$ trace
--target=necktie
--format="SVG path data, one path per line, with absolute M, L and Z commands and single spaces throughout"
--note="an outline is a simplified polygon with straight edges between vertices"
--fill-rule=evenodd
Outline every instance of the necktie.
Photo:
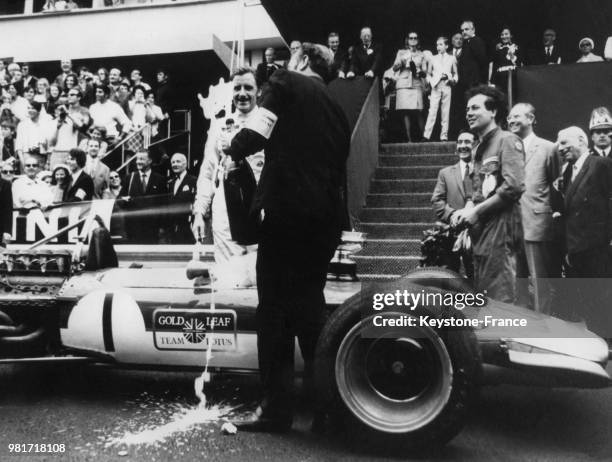
M 470 175 L 470 168 L 469 163 L 465 163 L 465 167 L 463 179 L 464 193 L 465 191 L 466 200 L 471 200 L 472 198 L 473 192 L 473 188 L 472 179 Z
M 572 175 L 574 166 L 573 162 L 572 164 L 568 164 L 563 174 L 564 193 L 566 193 L 568 190 L 572 182 Z
M 146 191 L 147 184 L 146 181 L 146 175 L 147 174 L 143 173 L 141 175 L 141 186 L 143 193 Z
M 551 48 L 549 47 L 546 48 L 546 53 L 549 58 L 551 55 Z

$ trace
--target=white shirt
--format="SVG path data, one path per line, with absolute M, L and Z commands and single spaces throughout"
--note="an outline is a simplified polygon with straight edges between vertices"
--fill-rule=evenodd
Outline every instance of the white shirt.
M 52 198 L 52 194 L 47 184 L 28 177 L 24 175 L 18 178 L 13 182 L 12 187 L 13 203 L 14 207 L 23 208 L 27 208 L 39 206 L 44 207 L 50 205 Z
M 607 148 L 603 150 L 599 149 L 601 148 L 594 147 L 594 152 L 595 152 L 601 156 L 604 157 L 608 157 L 612 148 L 610 147 Z
M 430 75 L 428 79 L 432 87 L 436 87 L 441 81 L 442 74 L 447 74 L 448 80 L 442 85 L 447 85 L 451 82 L 457 80 L 456 65 L 456 61 L 455 57 L 445 52 L 431 56 L 430 61 L 432 66 Z
M 122 127 L 122 131 L 127 133 L 131 127 L 131 122 L 121 107 L 113 101 L 108 100 L 103 103 L 97 102 L 90 106 L 89 111 L 94 125 L 99 125 L 105 127 L 109 137 L 116 137 L 119 133 L 116 126 L 118 122 Z
M 532 132 L 524 138 L 523 139 L 524 152 L 527 153 L 533 141 L 535 140 L 536 136 L 534 132 Z
M 572 182 L 575 180 L 581 169 L 586 159 L 590 154 L 588 151 L 585 151 L 576 161 L 573 165 L 572 178 Z
M 176 195 L 178 191 L 180 185 L 186 175 L 186 171 L 183 171 L 176 180 L 174 184 L 174 189 L 173 194 Z
M 40 116 L 36 122 L 35 122 L 28 118 L 18 124 L 15 145 L 15 150 L 18 151 L 28 152 L 33 148 L 42 148 L 40 153 L 45 153 L 50 139 L 55 128 L 54 124 L 51 123 L 46 119 Z
M 604 51 L 604 58 L 607 60 L 612 60 L 612 37 L 608 37 L 606 43 Z

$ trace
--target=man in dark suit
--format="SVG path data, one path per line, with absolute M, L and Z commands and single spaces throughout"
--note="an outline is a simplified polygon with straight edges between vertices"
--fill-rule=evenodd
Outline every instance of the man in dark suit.
M 345 78 L 349 63 L 347 51 L 340 47 L 340 38 L 338 32 L 331 32 L 328 36 L 328 46 L 333 55 L 334 60 L 331 67 L 332 79 L 337 77 L 343 79 Z
M 171 159 L 171 167 L 174 174 L 168 182 L 169 200 L 169 210 L 167 226 L 166 227 L 169 231 L 169 240 L 173 243 L 180 244 L 193 243 L 194 239 L 189 224 L 189 217 L 191 213 L 190 207 L 194 200 L 195 196 L 197 179 L 193 176 L 187 173 L 187 159 L 185 155 L 181 153 L 175 153 Z
M 522 139 L 525 152 L 525 191 L 521 197 L 521 215 L 524 235 L 526 264 L 529 274 L 523 268 L 518 277 L 523 279 L 526 294 L 526 283 L 528 275 L 531 275 L 534 289 L 534 307 L 536 311 L 548 314 L 552 314 L 556 292 L 554 280 L 561 277 L 562 250 L 560 226 L 559 220 L 553 218 L 554 210 L 555 191 L 553 184 L 560 174 L 560 160 L 553 143 L 537 136 L 533 129 L 536 120 L 534 107 L 527 103 L 519 103 L 512 108 L 508 118 L 509 130 Z
M 87 155 L 82 149 L 74 148 L 69 151 L 67 162 L 71 172 L 71 183 L 65 194 L 64 201 L 68 202 L 81 201 L 91 201 L 94 193 L 94 184 L 92 179 L 88 174 L 84 172 L 84 168 L 86 165 Z
M 532 51 L 531 53 L 530 64 L 536 65 L 549 64 L 561 64 L 562 60 L 560 52 L 558 48 L 555 44 L 556 36 L 556 32 L 552 29 L 546 29 L 543 34 L 543 43 L 542 47 Z
M 0 178 L 0 247 L 5 247 L 10 242 L 12 233 L 13 213 L 12 184 L 8 181 Z
M 347 79 L 362 75 L 368 78 L 373 78 L 382 74 L 382 45 L 372 43 L 372 32 L 370 27 L 363 27 L 360 34 L 361 44 L 353 46 L 349 71 L 346 75 Z
M 566 275 L 572 278 L 590 278 L 578 285 L 580 294 L 579 302 L 572 304 L 577 315 L 586 320 L 588 328 L 607 337 L 612 337 L 612 317 L 609 309 L 608 282 L 601 279 L 612 277 L 612 264 L 609 252 L 609 246 L 612 239 L 612 165 L 611 160 L 589 154 L 587 134 L 579 127 L 569 127 L 559 132 L 557 142 L 559 152 L 567 163 L 563 176 L 566 259 Z
M 458 84 L 462 90 L 467 91 L 472 87 L 477 85 L 486 83 L 488 79 L 488 62 L 485 42 L 480 37 L 476 36 L 475 26 L 473 21 L 468 20 L 463 22 L 461 26 L 461 30 L 463 38 L 463 42 L 457 65 L 458 71 Z
M 471 176 L 473 171 L 472 152 L 474 141 L 474 134 L 463 130 L 458 136 L 456 152 L 460 160 L 455 164 L 440 170 L 437 182 L 431 200 L 434 211 L 438 219 L 446 223 L 454 224 L 453 215 L 456 211 L 465 207 L 468 201 L 472 201 L 472 180 Z M 449 268 L 459 272 L 462 258 L 466 274 L 469 278 L 473 278 L 473 266 L 471 253 L 453 253 L 449 258 Z
M 128 212 L 126 219 L 126 230 L 129 241 L 137 243 L 157 243 L 159 239 L 160 225 L 160 217 L 158 211 L 164 206 L 167 192 L 167 182 L 163 176 L 151 170 L 152 160 L 148 151 L 143 151 L 136 154 L 136 163 L 137 171 L 131 173 L 126 179 L 123 184 L 120 196 L 130 196 L 130 202 L 126 205 Z M 129 210 L 142 212 L 130 217 Z
M 257 84 L 261 88 L 262 85 L 267 82 L 269 78 L 274 72 L 280 68 L 280 66 L 274 62 L 275 56 L 275 52 L 274 48 L 266 48 L 264 55 L 264 61 L 257 66 L 255 75 Z
M 306 378 L 312 375 L 315 346 L 322 326 L 325 301 L 323 292 L 329 262 L 340 240 L 344 207 L 341 198 L 341 190 L 350 144 L 350 129 L 342 109 L 329 95 L 325 82 L 329 80 L 329 68 L 333 59 L 329 50 L 321 45 L 304 43 L 301 50 L 292 56 L 289 70 L 279 70 L 270 79 L 262 94 L 261 103 L 253 120 L 234 137 L 226 152 L 236 162 L 264 148 L 265 162 L 251 211 L 258 217 L 265 211 L 261 227 L 256 269 L 259 300 L 257 312 L 259 366 L 264 390 L 264 399 L 258 409 L 241 424 L 249 424 L 251 429 L 286 431 L 290 429 L 293 417 L 293 402 L 292 398 L 295 336 L 297 335 L 305 365 Z
M 591 154 L 607 158 L 612 158 L 612 116 L 606 107 L 598 107 L 592 111 L 589 125 L 589 129 L 593 146 L 591 150 Z

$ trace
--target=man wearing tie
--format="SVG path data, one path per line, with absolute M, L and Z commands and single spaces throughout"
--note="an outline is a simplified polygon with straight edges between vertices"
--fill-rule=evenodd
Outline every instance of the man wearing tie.
M 458 135 L 456 150 L 459 160 L 456 164 L 443 168 L 439 173 L 437 181 L 431 200 L 434 211 L 438 219 L 446 223 L 455 224 L 456 211 L 468 206 L 473 206 L 472 199 L 473 188 L 472 181 L 473 164 L 472 159 L 472 150 L 474 142 L 474 135 L 466 130 Z M 468 278 L 473 278 L 473 266 L 471 253 L 460 255 L 454 252 L 449 258 L 449 268 L 458 272 L 460 268 L 461 258 Z
M 543 47 L 534 52 L 530 63 L 535 65 L 542 64 L 561 64 L 562 59 L 558 48 L 555 44 L 556 36 L 556 32 L 552 29 L 546 29 L 543 34 Z
M 553 143 L 537 136 L 534 132 L 535 116 L 535 109 L 530 103 L 519 103 L 512 108 L 508 118 L 508 126 L 510 131 L 522 139 L 525 152 L 525 191 L 521 197 L 521 214 L 525 244 L 525 254 L 528 271 L 532 278 L 534 289 L 534 307 L 536 311 L 551 315 L 554 306 L 553 301 L 555 293 L 554 279 L 561 277 L 562 246 L 560 232 L 556 227 L 560 224 L 558 219 L 553 218 L 556 189 L 552 186 L 560 173 L 560 160 Z M 520 274 L 519 277 L 526 279 L 528 274 Z
M 609 158 L 612 150 L 612 117 L 609 111 L 606 107 L 598 107 L 592 111 L 589 125 L 589 129 L 593 146 L 591 150 L 591 154 L 607 158 Z
M 128 209 L 144 211 L 142 215 L 130 217 L 126 220 L 126 230 L 130 241 L 140 243 L 158 243 L 160 225 L 157 210 L 164 205 L 165 198 L 159 197 L 167 194 L 167 184 L 165 178 L 151 170 L 152 159 L 147 151 L 143 151 L 136 154 L 136 163 L 137 171 L 131 173 L 125 181 L 119 196 L 129 196 L 130 200 L 127 205 Z
M 189 224 L 189 217 L 191 213 L 190 207 L 194 200 L 195 196 L 197 179 L 193 176 L 187 173 L 187 159 L 185 155 L 181 153 L 175 153 L 171 159 L 171 165 L 173 176 L 168 183 L 168 189 L 170 193 L 168 218 L 169 240 L 173 243 L 180 244 L 193 243 L 194 239 Z
M 563 176 L 565 230 L 566 236 L 566 275 L 571 278 L 589 278 L 587 282 L 578 281 L 579 302 L 573 303 L 572 307 L 578 316 L 585 320 L 589 329 L 607 338 L 612 337 L 612 317 L 609 308 L 609 298 L 607 294 L 609 281 L 602 279 L 612 277 L 612 264 L 609 252 L 609 247 L 612 237 L 612 164 L 609 159 L 589 154 L 588 138 L 585 132 L 577 127 L 569 127 L 559 132 L 557 142 L 559 152 L 567 163 Z
M 109 180 L 110 170 L 108 166 L 101 162 L 99 158 L 100 144 L 100 140 L 96 139 L 89 139 L 87 142 L 87 155 L 88 153 L 87 162 L 85 168 L 85 172 L 91 177 L 94 183 L 94 194 L 92 198 L 101 199 L 104 191 L 110 185 Z
M 257 66 L 256 73 L 256 80 L 259 87 L 266 83 L 271 75 L 281 67 L 274 62 L 275 56 L 275 52 L 274 48 L 268 48 L 265 50 L 264 57 L 265 61 L 261 63 Z

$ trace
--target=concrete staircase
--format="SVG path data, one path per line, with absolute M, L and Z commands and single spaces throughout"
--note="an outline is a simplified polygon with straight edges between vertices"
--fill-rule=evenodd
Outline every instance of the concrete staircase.
M 455 143 L 412 143 L 382 144 L 379 156 L 379 163 L 371 183 L 366 205 L 360 215 L 359 231 L 367 233 L 367 240 L 363 249 L 353 257 L 357 264 L 358 276 L 363 280 L 375 280 L 396 278 L 418 266 L 420 255 L 420 241 L 423 235 L 423 231 L 433 226 L 436 220 L 430 201 L 439 170 L 456 162 Z

